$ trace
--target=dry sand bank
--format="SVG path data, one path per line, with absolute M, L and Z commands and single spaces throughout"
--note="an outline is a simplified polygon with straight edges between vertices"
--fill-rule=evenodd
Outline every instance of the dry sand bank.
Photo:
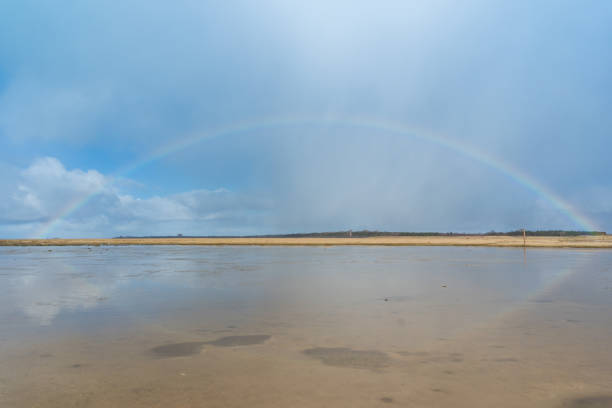
M 347 245 L 413 246 L 481 246 L 504 247 L 523 247 L 523 237 L 495 236 L 424 236 L 404 237 L 390 236 L 388 237 L 353 238 L 158 238 L 82 239 L 26 239 L 0 240 L 0 246 L 67 246 L 78 245 L 87 246 L 110 245 L 237 245 L 286 246 L 324 246 Z M 526 247 L 571 248 L 612 248 L 612 236 L 600 236 L 556 237 L 526 237 Z

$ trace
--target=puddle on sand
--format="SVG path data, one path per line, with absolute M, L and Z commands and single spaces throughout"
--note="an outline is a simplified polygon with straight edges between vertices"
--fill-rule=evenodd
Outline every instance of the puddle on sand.
M 173 357 L 182 357 L 195 355 L 199 354 L 205 342 L 186 342 L 182 343 L 178 343 L 163 345 L 155 347 L 150 350 L 155 356 L 164 358 Z
M 204 345 L 210 345 L 218 347 L 230 347 L 254 345 L 263 343 L 272 336 L 267 335 L 246 335 L 242 336 L 229 336 L 220 338 L 213 341 L 203 342 L 188 342 L 168 344 L 158 346 L 149 350 L 157 357 L 167 358 L 172 357 L 183 357 L 196 355 L 200 353 Z
M 380 351 L 372 350 L 355 350 L 348 348 L 332 348 L 319 347 L 309 349 L 302 351 L 308 356 L 318 359 L 324 364 L 333 366 L 366 369 L 379 369 L 389 366 L 392 361 L 386 354 Z
M 248 335 L 240 336 L 229 336 L 223 337 L 213 341 L 207 342 L 206 343 L 214 346 L 221 347 L 228 347 L 243 346 L 261 344 L 263 343 L 271 337 L 270 335 Z
M 493 359 L 492 361 L 496 362 L 505 363 L 515 363 L 520 361 L 521 360 L 514 358 L 511 357 L 507 358 L 503 358 Z
M 565 402 L 562 406 L 562 408 L 612 408 L 612 395 L 597 395 L 595 396 L 589 396 L 581 397 L 569 400 Z
M 463 354 L 454 352 L 450 353 L 435 353 L 420 351 L 411 352 L 407 351 L 398 351 L 397 354 L 404 357 L 410 357 L 413 361 L 417 361 L 420 363 L 460 363 L 464 361 Z

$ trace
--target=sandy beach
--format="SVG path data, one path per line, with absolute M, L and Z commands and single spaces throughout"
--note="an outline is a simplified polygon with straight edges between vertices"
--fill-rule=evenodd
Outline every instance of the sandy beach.
M 351 238 L 266 238 L 262 237 L 248 238 L 184 238 L 180 237 L 172 238 L 126 238 L 104 239 L 10 239 L 0 240 L 0 246 L 89 246 L 112 245 L 203 245 L 207 246 L 222 245 L 239 246 L 243 245 L 264 246 L 344 246 L 348 245 L 399 246 L 476 246 L 499 247 L 524 247 L 523 237 L 497 236 L 422 236 L 404 237 L 390 236 L 388 237 Z M 612 248 L 612 236 L 608 235 L 600 236 L 554 237 L 527 237 L 525 247 L 553 248 Z
M 612 407 L 612 356 L 609 345 L 612 332 L 612 251 L 605 250 L 428 246 L 122 246 L 0 247 L 0 407 L 173 408 L 251 408 L 318 407 L 593 408 Z

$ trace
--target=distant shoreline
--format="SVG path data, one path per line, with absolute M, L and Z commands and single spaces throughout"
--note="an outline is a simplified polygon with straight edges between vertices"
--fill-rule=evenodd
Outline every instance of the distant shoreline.
M 601 248 L 612 249 L 612 235 L 590 236 L 552 237 L 527 236 L 524 246 L 523 237 L 486 235 L 466 236 L 461 236 L 381 236 L 362 238 L 270 238 L 266 237 L 204 238 L 171 237 L 163 238 L 122 238 L 100 239 L 8 239 L 0 240 L 0 246 L 112 246 L 145 245 L 238 246 L 462 246 L 507 247 L 549 248 Z

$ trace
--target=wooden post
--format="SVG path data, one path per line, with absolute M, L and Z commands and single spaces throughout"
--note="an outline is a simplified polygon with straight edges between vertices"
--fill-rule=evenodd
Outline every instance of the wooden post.
M 524 229 L 522 229 L 523 235 L 524 247 L 526 247 L 526 230 Z

